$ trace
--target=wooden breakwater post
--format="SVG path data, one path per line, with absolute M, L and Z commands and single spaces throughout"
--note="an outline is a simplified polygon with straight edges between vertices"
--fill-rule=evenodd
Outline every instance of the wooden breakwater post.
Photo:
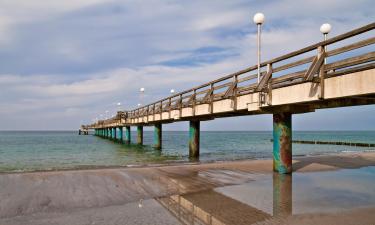
M 305 144 L 313 144 L 330 145 L 343 145 L 347 146 L 364 147 L 375 147 L 375 143 L 365 143 L 351 142 L 333 141 L 321 141 L 303 140 L 292 140 L 292 143 Z M 273 139 L 270 139 L 271 142 L 273 142 Z

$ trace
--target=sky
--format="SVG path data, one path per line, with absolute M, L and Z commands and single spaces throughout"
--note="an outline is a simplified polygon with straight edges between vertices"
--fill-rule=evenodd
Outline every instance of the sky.
M 320 41 L 322 37 L 319 28 L 322 23 L 330 23 L 333 28 L 329 35 L 337 35 L 375 21 L 372 0 L 306 0 L 302 1 L 288 0 L 259 1 L 251 0 L 204 0 L 150 0 L 144 1 L 120 0 L 0 0 L 0 130 L 75 130 L 83 123 L 91 123 L 93 119 L 113 115 L 118 109 L 127 110 L 136 108 L 139 101 L 139 88 L 145 87 L 144 104 L 168 96 L 171 89 L 181 91 L 256 64 L 256 27 L 251 19 L 256 12 L 263 12 L 266 17 L 262 34 L 262 59 L 267 60 Z M 297 130 L 374 130 L 375 118 L 375 106 L 365 106 L 318 110 L 313 113 L 293 115 L 293 128 Z M 272 115 L 262 115 L 220 119 L 202 122 L 202 130 L 272 130 Z M 187 122 L 165 125 L 165 130 L 187 130 Z

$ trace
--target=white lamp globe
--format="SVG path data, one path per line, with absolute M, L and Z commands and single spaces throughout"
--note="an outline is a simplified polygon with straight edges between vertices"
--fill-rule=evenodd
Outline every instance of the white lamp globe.
M 256 13 L 253 18 L 254 23 L 259 24 L 260 26 L 260 24 L 264 23 L 265 17 L 263 13 Z
M 332 28 L 330 24 L 326 23 L 324 24 L 322 24 L 320 28 L 321 33 L 326 34 L 327 34 L 331 31 L 331 27 Z
M 172 89 L 170 91 L 171 94 L 175 93 L 175 91 L 176 90 Z
M 121 103 L 119 102 L 118 101 L 117 106 L 121 106 Z
M 146 89 L 142 87 L 141 89 L 140 87 L 140 92 L 144 92 L 145 90 Z
M 140 105 L 142 104 L 138 103 L 138 107 L 142 106 Z

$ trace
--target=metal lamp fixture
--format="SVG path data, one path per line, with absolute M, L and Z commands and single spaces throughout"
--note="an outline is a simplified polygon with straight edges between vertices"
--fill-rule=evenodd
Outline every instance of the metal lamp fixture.
M 325 23 L 321 25 L 320 29 L 321 33 L 324 35 L 324 41 L 326 41 L 327 40 L 327 36 L 330 31 L 331 31 L 332 27 L 330 24 L 326 23 Z M 328 63 L 327 62 L 327 60 L 325 57 L 324 59 L 324 64 Z M 325 52 L 327 51 L 327 47 L 325 45 L 324 48 Z

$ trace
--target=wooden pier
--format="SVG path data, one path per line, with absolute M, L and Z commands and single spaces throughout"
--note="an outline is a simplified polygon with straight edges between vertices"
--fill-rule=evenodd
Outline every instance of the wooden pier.
M 179 121 L 190 121 L 189 155 L 193 158 L 199 157 L 199 143 L 200 121 L 212 120 L 216 118 L 264 114 L 273 114 L 273 140 L 274 170 L 283 173 L 290 173 L 292 169 L 292 144 L 291 135 L 293 114 L 313 112 L 318 109 L 375 104 L 375 54 L 374 47 L 375 39 L 374 34 L 375 22 L 359 28 L 265 62 L 261 63 L 261 78 L 258 84 L 257 79 L 257 66 L 252 66 L 239 71 L 179 93 L 174 94 L 158 101 L 140 107 L 133 110 L 118 112 L 116 116 L 107 120 L 101 120 L 94 124 L 86 125 L 87 129 L 95 129 L 95 135 L 121 141 L 125 143 L 130 143 L 130 126 L 137 126 L 137 144 L 143 144 L 143 126 L 155 126 L 155 145 L 156 149 L 162 149 L 162 124 L 171 123 Z M 124 126 L 126 128 L 124 141 L 122 131 Z M 117 130 L 121 131 L 119 136 Z

